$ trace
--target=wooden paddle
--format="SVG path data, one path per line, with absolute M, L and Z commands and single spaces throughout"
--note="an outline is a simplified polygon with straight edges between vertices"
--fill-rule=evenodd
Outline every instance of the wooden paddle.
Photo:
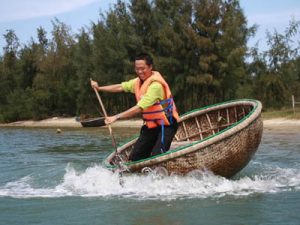
M 122 160 L 118 153 L 117 149 L 117 145 L 113 134 L 112 129 L 110 124 L 106 125 L 108 126 L 109 132 L 112 140 L 112 144 L 115 150 L 115 153 L 118 159 L 117 161 L 116 159 L 116 164 L 118 168 L 119 172 L 119 182 L 122 187 L 124 183 L 124 182 L 122 178 L 122 172 L 124 168 L 123 167 L 121 164 Z M 106 119 L 108 117 L 107 113 L 100 96 L 97 89 L 95 87 L 94 89 L 95 93 L 102 109 L 103 113 Z M 90 80 L 91 81 L 92 81 L 91 77 Z

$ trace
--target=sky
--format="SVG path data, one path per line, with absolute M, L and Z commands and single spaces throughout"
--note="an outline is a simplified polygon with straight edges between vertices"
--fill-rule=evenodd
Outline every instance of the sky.
M 78 33 L 79 29 L 86 26 L 90 27 L 91 22 L 96 22 L 100 17 L 100 12 L 107 12 L 118 0 L 25 0 L 1 0 L 0 5 L 0 55 L 2 54 L 3 48 L 6 44 L 3 35 L 10 29 L 14 30 L 22 45 L 29 42 L 32 37 L 36 40 L 36 28 L 43 27 L 49 34 L 52 29 L 52 25 L 51 21 L 55 18 L 71 27 L 73 34 Z M 267 30 L 273 32 L 275 29 L 282 34 L 292 18 L 296 20 L 300 20 L 300 0 L 240 0 L 240 4 L 248 21 L 248 26 L 258 25 L 258 29 L 255 37 L 251 38 L 248 43 L 249 48 L 259 41 L 259 48 L 262 50 L 268 49 L 265 40 Z

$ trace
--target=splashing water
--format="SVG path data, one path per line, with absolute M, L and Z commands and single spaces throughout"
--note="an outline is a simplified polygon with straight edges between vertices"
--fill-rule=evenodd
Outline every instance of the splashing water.
M 74 196 L 89 197 L 116 197 L 142 199 L 157 199 L 166 200 L 182 198 L 220 198 L 228 195 L 237 196 L 245 196 L 257 193 L 275 193 L 300 189 L 300 169 L 294 169 L 271 168 L 262 174 L 251 177 L 247 176 L 235 179 L 227 179 L 222 177 L 216 176 L 209 172 L 194 171 L 184 177 L 176 175 L 167 176 L 163 176 L 153 172 L 146 175 L 130 174 L 123 176 L 124 182 L 124 186 L 120 187 L 118 174 L 110 171 L 100 166 L 96 165 L 88 168 L 82 172 L 77 171 L 72 166 L 68 165 L 65 173 L 60 183 L 53 187 L 39 187 L 35 183 L 33 177 L 27 176 L 17 181 L 9 182 L 0 188 L 0 196 L 8 196 L 18 198 L 26 198 L 43 197 L 47 198 L 56 197 Z

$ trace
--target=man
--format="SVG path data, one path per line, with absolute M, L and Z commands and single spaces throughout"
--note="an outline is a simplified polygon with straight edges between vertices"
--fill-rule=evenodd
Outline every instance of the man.
M 129 118 L 139 113 L 142 113 L 144 124 L 141 129 L 139 137 L 129 157 L 129 160 L 135 161 L 160 154 L 169 150 L 172 140 L 176 133 L 178 126 L 177 122 L 179 117 L 168 85 L 159 72 L 153 70 L 153 59 L 147 54 L 143 53 L 135 57 L 135 71 L 138 77 L 129 81 L 107 86 L 98 86 L 98 83 L 92 80 L 91 83 L 92 88 L 94 88 L 99 91 L 112 92 L 129 92 L 134 93 L 138 104 L 129 109 L 116 115 L 106 118 L 105 123 L 108 124 L 114 123 L 117 119 Z

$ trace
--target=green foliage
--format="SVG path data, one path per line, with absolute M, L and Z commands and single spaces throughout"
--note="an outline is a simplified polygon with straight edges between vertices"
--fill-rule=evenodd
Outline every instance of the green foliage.
M 92 45 L 91 35 L 83 29 L 82 29 L 76 37 L 78 41 L 75 47 L 74 56 L 74 65 L 76 73 L 77 81 L 75 79 L 72 83 L 77 88 L 75 89 L 77 93 L 76 106 L 77 110 L 76 111 L 77 114 L 90 114 L 89 110 L 93 109 L 93 103 L 90 99 L 91 90 L 89 84 L 89 80 L 92 76 L 94 69 L 92 61 L 93 50 Z M 86 97 L 89 96 L 89 98 Z
M 15 89 L 14 91 L 7 95 L 8 104 L 4 107 L 7 109 L 3 112 L 3 120 L 7 122 L 8 121 L 12 121 L 23 120 L 32 118 L 32 116 L 31 112 L 32 108 L 30 108 L 30 104 L 28 104 L 28 99 L 29 101 L 28 95 L 27 97 L 26 92 L 20 89 Z
M 278 109 L 290 105 L 290 101 L 291 95 L 299 96 L 299 89 L 300 85 L 299 80 L 299 46 L 294 45 L 293 40 L 299 38 L 299 30 L 300 22 L 292 20 L 286 30 L 284 34 L 280 34 L 275 30 L 272 35 L 269 31 L 267 34 L 267 42 L 269 46 L 269 49 L 259 54 L 257 48 L 252 49 L 253 62 L 248 65 L 249 73 L 253 76 L 254 88 L 255 92 L 254 97 L 260 99 L 266 108 L 276 108 Z
M 70 27 L 56 19 L 52 21 L 51 37 L 47 39 L 47 32 L 41 27 L 37 28 L 37 37 L 21 47 L 18 39 L 13 30 L 8 30 L 5 35 L 6 45 L 3 49 L 5 53 L 0 58 L 0 121 L 5 122 L 31 118 L 42 119 L 50 116 L 99 115 L 100 111 L 96 97 L 88 82 L 91 77 L 103 85 L 118 83 L 135 77 L 133 66 L 134 54 L 146 51 L 154 57 L 154 69 L 160 71 L 169 83 L 180 113 L 209 104 L 236 98 L 255 98 L 261 100 L 266 108 L 280 108 L 290 103 L 290 95 L 300 96 L 300 66 L 299 47 L 292 42 L 299 33 L 299 22 L 292 20 L 284 34 L 267 32 L 268 51 L 259 52 L 257 47 L 248 52 L 247 45 L 248 39 L 255 34 L 256 26 L 249 26 L 238 0 L 134 0 L 127 2 L 119 0 L 107 13 L 101 14 L 99 20 L 80 30 L 78 34 L 73 34 Z M 129 94 L 113 94 L 100 93 L 109 114 L 124 110 L 136 104 L 133 96 Z M 253 58 L 251 62 L 244 60 L 249 56 Z

